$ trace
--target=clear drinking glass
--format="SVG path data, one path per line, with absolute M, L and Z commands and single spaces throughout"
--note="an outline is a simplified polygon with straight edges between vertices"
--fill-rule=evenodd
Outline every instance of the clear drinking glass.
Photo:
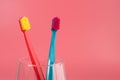
M 36 67 L 36 65 L 32 65 L 32 64 L 29 58 L 27 57 L 19 59 L 18 64 L 17 71 L 16 80 L 37 80 L 34 70 L 34 67 Z M 46 61 L 42 61 L 41 64 L 41 66 L 43 73 L 46 79 L 46 75 L 47 69 L 49 66 L 53 66 L 54 68 L 54 80 L 66 80 L 65 75 L 64 69 L 64 65 L 62 61 L 61 60 L 57 60 L 54 65 L 48 65 L 47 66 Z

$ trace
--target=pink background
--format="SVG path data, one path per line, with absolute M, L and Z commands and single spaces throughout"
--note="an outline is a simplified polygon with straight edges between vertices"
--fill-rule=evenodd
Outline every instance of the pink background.
M 47 57 L 49 49 L 50 39 L 51 33 L 50 29 L 51 19 L 55 16 L 56 16 L 60 17 L 61 21 L 61 28 L 57 36 L 57 56 L 63 58 L 65 63 L 65 67 L 67 80 L 120 80 L 120 0 L 0 0 L 0 80 L 15 80 L 17 64 L 19 58 L 23 57 L 28 55 L 27 49 L 25 43 L 22 32 L 21 33 L 18 21 L 20 17 L 25 15 L 25 16 L 29 17 L 31 24 L 31 29 L 29 32 L 32 43 L 40 59 L 48 58 Z

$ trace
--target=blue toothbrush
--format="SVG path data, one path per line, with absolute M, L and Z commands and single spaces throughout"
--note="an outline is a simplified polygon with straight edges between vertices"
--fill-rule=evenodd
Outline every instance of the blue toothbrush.
M 46 80 L 55 80 L 54 77 L 55 79 L 54 73 L 54 69 L 55 57 L 55 53 L 56 39 L 56 33 L 59 29 L 60 19 L 57 17 L 56 17 L 52 19 L 52 30 L 51 28 L 52 34 L 51 41 L 49 55 L 48 64 L 47 73 Z

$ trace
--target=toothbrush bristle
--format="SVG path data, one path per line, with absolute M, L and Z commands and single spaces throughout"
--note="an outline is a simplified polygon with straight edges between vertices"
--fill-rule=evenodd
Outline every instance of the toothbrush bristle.
M 28 18 L 24 16 L 25 17 L 21 17 L 19 21 L 21 26 L 22 31 L 26 31 L 30 29 L 30 23 Z
M 59 30 L 60 24 L 60 19 L 58 17 L 54 17 L 52 20 L 52 30 L 56 30 L 55 31 Z

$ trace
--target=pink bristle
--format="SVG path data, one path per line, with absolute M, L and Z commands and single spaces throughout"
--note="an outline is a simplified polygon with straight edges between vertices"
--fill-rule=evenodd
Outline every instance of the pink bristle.
M 52 30 L 59 30 L 60 23 L 60 19 L 58 17 L 54 17 L 52 21 Z

